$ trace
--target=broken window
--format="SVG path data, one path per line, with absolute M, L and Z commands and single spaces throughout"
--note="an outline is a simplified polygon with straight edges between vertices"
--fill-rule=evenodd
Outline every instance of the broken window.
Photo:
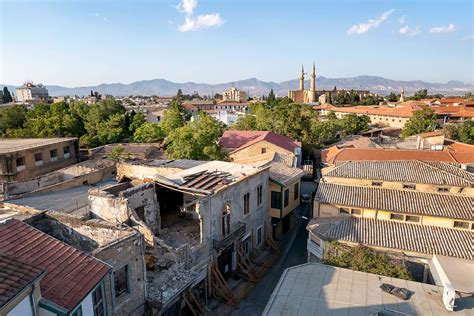
M 34 153 L 35 162 L 43 161 L 42 160 L 42 153 L 36 153 L 35 155 Z
M 260 184 L 257 188 L 257 206 L 260 206 L 262 204 L 263 198 L 263 186 L 261 185 Z
M 50 157 L 53 158 L 57 158 L 57 149 L 54 149 L 50 150 Z
M 70 152 L 70 146 L 66 146 L 64 147 L 63 148 L 63 153 L 65 154 L 69 154 Z
M 244 196 L 244 207 L 243 211 L 244 215 L 245 215 L 249 214 L 250 210 L 250 193 L 246 193 Z
M 98 286 L 94 291 L 92 294 L 94 316 L 103 316 L 105 315 L 104 308 L 104 301 L 103 297 L 102 286 Z
M 289 202 L 289 189 L 286 189 L 284 193 L 284 207 L 288 206 Z
M 136 208 L 135 207 L 135 211 L 140 220 L 144 220 L 144 212 L 145 206 L 143 205 L 144 206 L 140 206 Z
M 271 191 L 271 208 L 280 209 L 281 207 L 281 192 Z
M 222 216 L 222 233 L 223 237 L 224 237 L 230 234 L 230 210 L 228 206 L 226 206 L 223 211 Z
M 119 297 L 121 294 L 125 293 L 129 293 L 128 274 L 128 265 L 125 265 L 125 266 L 113 272 L 114 278 L 114 283 L 115 297 Z
M 25 158 L 23 157 L 18 157 L 20 158 L 16 158 L 16 165 L 17 171 L 21 171 L 25 169 Z

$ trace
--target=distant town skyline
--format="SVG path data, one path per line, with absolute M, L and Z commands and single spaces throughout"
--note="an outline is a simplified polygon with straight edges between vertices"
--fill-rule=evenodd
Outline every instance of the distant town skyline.
M 443 1 L 345 1 L 278 1 L 260 0 L 256 2 L 182 0 L 178 1 L 102 1 L 98 2 L 78 1 L 70 2 L 54 1 L 34 2 L 0 0 L 1 15 L 0 30 L 0 83 L 18 85 L 28 80 L 71 87 L 162 78 L 176 82 L 199 82 L 212 84 L 235 81 L 255 77 L 261 80 L 278 82 L 296 79 L 302 63 L 309 72 L 313 59 L 316 65 L 316 75 L 332 78 L 372 75 L 397 80 L 420 80 L 443 83 L 453 80 L 473 82 L 474 66 L 472 58 L 474 44 L 472 2 L 467 0 Z

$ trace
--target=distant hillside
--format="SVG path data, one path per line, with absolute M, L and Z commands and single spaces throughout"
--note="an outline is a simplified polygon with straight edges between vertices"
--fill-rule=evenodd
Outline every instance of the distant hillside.
M 289 89 L 298 89 L 299 84 L 297 79 L 278 83 L 261 81 L 255 78 L 219 84 L 210 84 L 189 82 L 183 83 L 177 83 L 162 79 L 158 79 L 138 81 L 128 84 L 116 83 L 106 84 L 102 84 L 95 86 L 75 87 L 71 88 L 54 85 L 46 85 L 50 95 L 54 96 L 77 95 L 81 96 L 90 94 L 90 90 L 97 91 L 101 94 L 108 94 L 116 96 L 139 95 L 155 95 L 168 96 L 175 95 L 176 91 L 181 88 L 184 93 L 192 93 L 196 91 L 203 95 L 218 93 L 233 86 L 249 92 L 251 96 L 268 94 L 271 88 L 279 96 L 286 96 Z M 421 89 L 428 89 L 430 94 L 464 95 L 465 93 L 474 91 L 474 83 L 465 83 L 458 81 L 450 81 L 446 83 L 431 83 L 418 80 L 414 81 L 398 81 L 375 76 L 359 76 L 348 78 L 334 78 L 318 77 L 316 80 L 317 89 L 332 89 L 336 86 L 339 89 L 361 89 L 384 95 L 394 92 L 400 91 L 403 86 L 407 95 L 409 95 Z M 13 86 L 7 85 L 10 91 L 14 92 L 16 88 Z M 309 89 L 309 79 L 306 83 Z

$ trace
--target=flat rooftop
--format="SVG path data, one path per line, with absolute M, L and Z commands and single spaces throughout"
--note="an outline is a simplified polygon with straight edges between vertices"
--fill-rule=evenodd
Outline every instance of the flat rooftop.
M 74 137 L 68 138 L 23 138 L 19 139 L 13 138 L 0 140 L 0 154 L 4 154 L 8 153 L 27 149 L 40 147 L 57 143 L 60 143 L 78 139 Z
M 453 315 L 474 315 L 474 299 L 471 297 L 457 298 L 455 302 L 456 308 L 454 312 L 450 312 L 445 309 L 442 300 L 443 287 L 388 277 L 325 265 L 317 263 L 307 263 L 302 265 L 289 268 L 285 270 L 270 299 L 262 315 L 375 315 Z M 394 286 L 406 288 L 412 292 L 410 299 L 406 301 L 384 292 L 380 288 L 383 282 Z
M 77 187 L 60 190 L 53 192 L 37 193 L 39 194 L 28 196 L 14 200 L 9 200 L 8 203 L 17 205 L 30 207 L 39 210 L 48 210 L 67 213 L 74 213 L 78 209 L 85 209 L 88 204 L 88 192 L 90 189 L 97 188 L 104 189 L 113 185 L 117 184 L 117 181 L 113 179 L 107 179 L 92 186 L 88 185 L 84 185 Z

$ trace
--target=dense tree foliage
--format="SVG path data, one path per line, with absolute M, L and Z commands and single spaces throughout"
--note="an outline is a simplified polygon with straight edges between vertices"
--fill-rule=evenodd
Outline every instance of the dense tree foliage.
M 443 131 L 446 137 L 450 139 L 456 140 L 465 143 L 470 144 L 474 144 L 474 121 L 466 120 L 461 123 L 448 123 L 443 126 Z
M 363 246 L 358 246 L 351 249 L 350 250 L 341 248 L 334 244 L 331 246 L 336 248 L 334 252 L 338 254 L 327 254 L 323 261 L 326 264 L 348 269 L 370 273 L 391 277 L 409 280 L 413 279 L 408 270 L 404 265 L 394 263 L 392 259 L 388 255 Z
M 387 96 L 387 101 L 392 102 L 396 102 L 398 101 L 398 97 L 396 93 L 392 92 Z
M 141 125 L 141 126 L 137 128 L 133 136 L 133 140 L 136 142 L 141 143 L 150 143 L 162 141 L 164 139 L 165 135 L 161 127 L 158 123 L 150 122 L 146 122 Z
M 218 140 L 222 135 L 224 128 L 223 124 L 208 115 L 204 112 L 200 112 L 198 117 L 193 121 L 189 122 L 182 126 L 171 131 L 168 135 L 166 141 L 166 152 L 171 159 L 184 159 L 207 160 L 221 160 L 226 156 L 218 144 Z
M 405 137 L 422 133 L 434 130 L 438 125 L 436 112 L 432 108 L 428 107 L 424 107 L 424 108 L 420 110 L 414 111 L 412 116 L 405 125 L 401 135 Z
M 11 94 L 6 86 L 3 88 L 2 103 L 8 103 L 13 101 L 13 99 L 11 95 Z
M 18 129 L 22 127 L 26 118 L 27 109 L 22 105 L 15 105 L 12 107 L 8 107 L 0 110 L 0 134 L 6 134 L 8 130 L 14 129 Z
M 187 113 L 179 101 L 173 101 L 165 112 L 163 118 L 161 122 L 161 127 L 163 131 L 166 135 L 170 134 L 174 130 L 184 126 L 187 117 Z

